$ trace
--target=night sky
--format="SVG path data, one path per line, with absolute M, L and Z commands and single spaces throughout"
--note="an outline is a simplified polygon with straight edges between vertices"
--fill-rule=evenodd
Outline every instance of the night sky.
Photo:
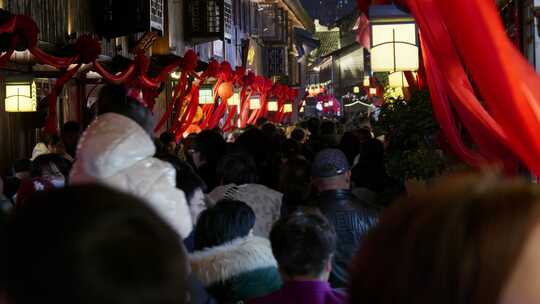
M 354 0 L 301 0 L 303 5 L 311 16 L 315 19 L 316 18 L 321 19 L 322 23 L 328 23 L 349 13 L 356 8 Z M 337 9 L 337 3 L 339 2 L 343 3 L 343 8 L 340 10 Z

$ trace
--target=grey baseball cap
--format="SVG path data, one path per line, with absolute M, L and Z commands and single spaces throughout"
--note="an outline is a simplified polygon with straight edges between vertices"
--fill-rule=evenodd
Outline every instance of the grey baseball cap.
M 316 155 L 312 165 L 312 176 L 315 177 L 327 178 L 341 175 L 345 173 L 350 170 L 347 158 L 343 152 L 337 149 L 325 149 Z

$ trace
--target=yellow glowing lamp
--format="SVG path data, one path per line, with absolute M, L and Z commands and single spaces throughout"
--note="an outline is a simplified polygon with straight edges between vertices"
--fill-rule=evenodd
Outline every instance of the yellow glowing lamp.
M 228 105 L 231 106 L 239 106 L 241 102 L 240 99 L 240 94 L 236 92 L 235 92 L 233 96 L 227 100 Z
M 284 107 L 284 113 L 292 113 L 292 104 L 285 104 Z
M 37 98 L 36 85 L 34 81 L 22 81 L 18 82 L 6 82 L 5 112 L 35 112 L 37 109 Z
M 172 79 L 179 80 L 181 75 L 180 72 L 176 71 L 174 73 L 173 71 L 170 75 Z
M 299 112 L 302 113 L 304 113 L 305 109 L 304 110 L 304 106 L 302 106 Z
M 359 94 L 360 92 L 360 88 L 357 86 L 356 85 L 353 89 L 353 93 L 355 94 Z
M 252 96 L 250 100 L 250 110 L 257 110 L 261 108 L 260 98 L 257 96 Z
M 365 87 L 369 87 L 371 83 L 370 81 L 370 77 L 368 76 L 364 76 L 363 85 Z
M 199 104 L 203 105 L 206 104 L 212 104 L 214 103 L 213 90 L 210 88 L 201 88 L 199 92 Z
M 377 93 L 377 89 L 375 88 L 371 88 L 370 87 L 369 92 L 371 95 L 376 95 Z
M 389 86 L 392 88 L 398 88 L 405 87 L 409 87 L 409 84 L 403 72 L 394 72 L 389 75 Z
M 269 101 L 268 104 L 268 111 L 270 111 L 274 112 L 278 111 L 278 102 L 276 101 Z

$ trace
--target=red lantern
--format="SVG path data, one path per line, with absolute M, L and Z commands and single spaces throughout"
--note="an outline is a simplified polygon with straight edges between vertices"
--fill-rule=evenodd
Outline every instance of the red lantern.
M 221 84 L 218 90 L 218 94 L 223 101 L 225 101 L 232 97 L 234 94 L 234 87 L 232 83 L 233 82 L 225 82 Z

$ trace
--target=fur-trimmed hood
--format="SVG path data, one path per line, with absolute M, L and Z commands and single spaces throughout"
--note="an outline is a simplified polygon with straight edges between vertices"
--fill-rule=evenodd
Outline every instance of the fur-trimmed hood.
M 190 255 L 190 259 L 191 267 L 193 272 L 203 284 L 207 287 L 219 282 L 224 282 L 238 275 L 264 268 L 277 267 L 277 263 L 272 253 L 269 240 L 260 237 L 252 236 L 236 239 L 231 242 L 218 246 L 195 252 Z

